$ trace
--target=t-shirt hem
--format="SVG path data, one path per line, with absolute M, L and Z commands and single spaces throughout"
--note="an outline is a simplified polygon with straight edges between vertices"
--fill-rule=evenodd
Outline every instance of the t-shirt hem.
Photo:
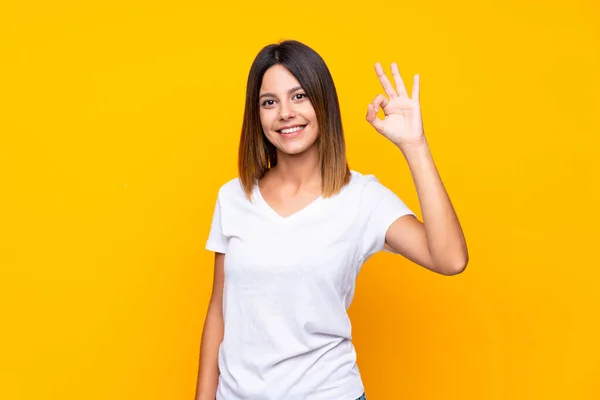
M 356 400 L 360 398 L 364 393 L 365 395 L 365 389 L 363 388 L 355 392 L 353 392 L 353 394 L 346 400 Z
M 226 252 L 227 247 L 217 242 L 213 241 L 208 241 L 206 244 L 205 248 L 210 251 L 212 251 L 225 254 Z
M 336 394 L 335 400 L 355 400 L 359 399 L 362 395 L 366 393 L 364 388 L 360 389 L 356 389 L 355 391 L 349 392 L 349 394 L 340 396 Z M 235 399 L 232 397 L 224 397 L 223 394 L 217 391 L 216 400 L 230 400 Z M 302 399 L 293 396 L 291 397 L 286 397 L 283 399 L 298 400 L 302 400 L 307 396 L 303 396 Z M 241 400 L 241 397 L 235 397 L 236 400 Z M 313 398 L 310 395 L 309 398 Z
M 388 252 L 394 254 L 398 254 L 397 252 L 388 250 L 385 247 L 385 237 L 387 233 L 387 232 L 393 223 L 398 219 L 402 217 L 407 215 L 411 215 L 417 217 L 415 213 L 411 211 L 406 211 L 399 213 L 395 216 L 390 218 L 385 224 L 385 230 L 384 230 L 382 238 L 380 238 L 378 244 L 378 248 L 382 250 L 383 251 Z

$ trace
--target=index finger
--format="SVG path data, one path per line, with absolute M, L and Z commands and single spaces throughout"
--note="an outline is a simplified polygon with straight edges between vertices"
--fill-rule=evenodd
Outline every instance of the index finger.
M 375 69 L 378 77 L 383 88 L 385 92 L 389 98 L 393 98 L 398 96 L 394 88 L 384 72 L 382 67 L 380 63 L 378 61 L 375 65 Z

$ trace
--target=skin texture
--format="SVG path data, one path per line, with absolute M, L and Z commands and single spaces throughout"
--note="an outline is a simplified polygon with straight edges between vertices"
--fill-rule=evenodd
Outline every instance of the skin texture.
M 200 353 L 199 370 L 196 388 L 195 400 L 214 400 L 216 395 L 219 375 L 218 362 L 218 350 L 224 334 L 224 324 L 222 310 L 222 305 L 224 282 L 224 254 L 220 253 L 215 253 L 212 291 L 203 330 Z
M 396 63 L 391 64 L 392 75 L 395 85 L 395 89 L 378 62 L 375 66 L 375 71 L 385 93 L 377 95 L 372 103 L 368 105 L 366 118 L 373 128 L 399 148 L 409 166 L 417 192 L 423 216 L 424 224 L 413 217 L 402 217 L 395 221 L 386 233 L 386 246 L 418 264 L 435 272 L 446 275 L 454 275 L 463 272 L 468 262 L 468 254 L 465 239 L 457 216 L 433 160 L 424 132 L 420 103 L 420 75 L 415 75 L 413 81 L 412 97 L 409 97 Z M 384 120 L 377 118 L 377 112 L 381 109 L 384 113 Z
M 314 109 L 304 90 L 297 88 L 301 85 L 291 72 L 281 65 L 275 65 L 267 70 L 264 75 L 260 92 L 260 120 L 266 137 L 277 149 L 277 166 L 271 168 L 259 182 L 259 189 L 262 196 L 275 212 L 284 217 L 291 215 L 310 204 L 321 195 L 321 178 L 318 155 L 317 139 L 319 134 L 318 125 Z M 301 134 L 293 138 L 289 139 L 277 132 L 283 126 L 299 125 L 306 125 Z
M 279 153 L 284 153 L 288 155 L 297 155 L 306 151 L 315 144 L 318 134 L 318 126 L 315 111 L 309 99 L 297 80 L 291 72 L 281 65 L 275 65 L 267 70 L 264 75 L 260 92 L 260 119 L 263 130 L 268 140 L 278 149 Z M 301 135 L 289 140 L 277 131 L 283 127 L 293 125 L 306 125 Z

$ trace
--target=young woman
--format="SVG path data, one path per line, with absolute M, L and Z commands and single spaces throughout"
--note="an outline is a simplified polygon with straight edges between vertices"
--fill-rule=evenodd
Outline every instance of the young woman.
M 196 400 L 353 400 L 366 398 L 351 340 L 351 326 L 347 311 L 354 295 L 355 281 L 362 264 L 373 254 L 384 249 L 401 255 L 438 274 L 451 275 L 463 272 L 468 260 L 466 244 L 459 222 L 433 162 L 423 130 L 419 101 L 419 77 L 415 74 L 412 97 L 408 96 L 396 64 L 392 64 L 393 87 L 379 63 L 374 67 L 386 95 L 380 94 L 368 106 L 366 118 L 378 132 L 390 140 L 405 158 L 413 176 L 425 223 L 420 222 L 402 200 L 371 175 L 364 175 L 348 168 L 338 100 L 333 80 L 323 59 L 311 48 L 296 41 L 285 41 L 264 47 L 254 60 L 247 83 L 246 101 L 239 151 L 239 177 L 224 184 L 219 191 L 206 248 L 215 252 L 213 289 L 202 338 Z M 383 120 L 376 116 L 381 108 L 386 116 Z

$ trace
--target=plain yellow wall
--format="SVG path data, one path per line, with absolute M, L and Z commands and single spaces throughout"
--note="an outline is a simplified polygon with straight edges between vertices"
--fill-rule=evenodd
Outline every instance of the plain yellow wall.
M 600 125 L 600 7 L 593 1 L 467 1 L 362 2 L 330 1 L 270 2 L 136 1 L 54 2 L 8 0 L 0 4 L 0 322 L 0 400 L 133 399 L 193 399 L 201 333 L 212 281 L 212 253 L 203 250 L 219 185 L 236 176 L 237 147 L 248 71 L 255 54 L 265 45 L 284 39 L 297 39 L 315 48 L 330 66 L 340 97 L 351 168 L 376 175 L 421 215 L 414 187 L 403 156 L 365 121 L 366 106 L 381 90 L 372 64 L 397 62 L 410 91 L 413 74 L 420 73 L 424 127 L 437 165 L 466 233 L 471 260 L 465 273 L 452 277 L 439 276 L 392 254 L 380 254 L 368 261 L 359 277 L 356 298 L 350 310 L 359 363 L 369 399 L 600 399 L 600 262 L 598 258 Z

